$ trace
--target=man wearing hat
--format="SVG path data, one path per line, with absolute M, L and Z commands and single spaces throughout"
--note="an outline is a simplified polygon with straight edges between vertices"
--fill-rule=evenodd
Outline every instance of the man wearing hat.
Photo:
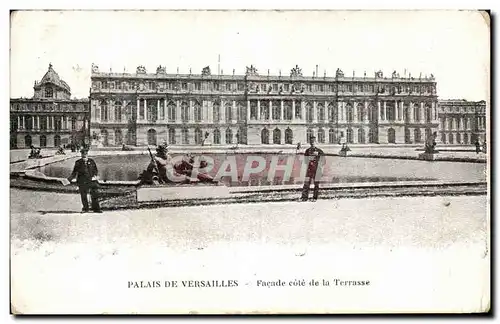
M 89 212 L 89 205 L 87 196 L 90 190 L 92 204 L 91 205 L 93 212 L 99 213 L 103 212 L 101 211 L 98 199 L 98 181 L 97 183 L 98 170 L 95 161 L 92 159 L 88 158 L 88 149 L 84 147 L 81 151 L 81 159 L 76 161 L 71 175 L 67 179 L 70 183 L 76 176 L 83 207 L 82 212 Z
M 308 164 L 306 176 L 302 192 L 301 201 L 307 201 L 308 199 L 311 182 L 314 180 L 313 200 L 317 200 L 319 193 L 319 180 L 318 167 L 320 162 L 324 162 L 324 152 L 319 148 L 315 146 L 315 137 L 311 135 L 310 140 L 310 147 L 306 149 L 304 155 Z

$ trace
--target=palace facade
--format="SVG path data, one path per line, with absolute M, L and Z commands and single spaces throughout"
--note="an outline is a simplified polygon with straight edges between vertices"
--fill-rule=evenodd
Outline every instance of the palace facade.
M 10 100 L 10 148 L 28 148 L 32 145 L 42 147 L 57 147 L 73 143 L 81 144 L 86 141 L 88 142 L 90 113 L 88 99 L 71 99 L 71 90 L 68 84 L 61 79 L 50 64 L 47 71 L 41 80 L 34 83 L 34 94 L 32 98 L 16 98 Z
M 442 144 L 474 144 L 478 138 L 482 144 L 486 138 L 486 101 L 468 101 L 461 99 L 453 99 L 451 100 L 439 100 L 439 107 L 440 133 L 439 137 Z
M 297 66 L 291 70 L 289 76 L 259 75 L 255 66 L 248 67 L 244 75 L 212 75 L 209 67 L 204 68 L 201 74 L 168 74 L 164 67 L 159 66 L 154 73 L 147 73 L 146 68 L 140 65 L 134 73 L 99 72 L 98 66 L 93 65 L 91 77 L 91 135 L 93 145 L 101 146 L 142 145 L 153 145 L 163 142 L 183 145 L 218 144 L 287 144 L 306 143 L 313 134 L 319 143 L 337 143 L 342 136 L 350 143 L 377 143 L 384 144 L 423 143 L 428 135 L 438 131 L 439 124 L 435 77 L 401 77 L 396 71 L 387 77 L 380 71 L 369 77 L 347 77 L 338 69 L 334 77 L 303 76 L 301 69 Z

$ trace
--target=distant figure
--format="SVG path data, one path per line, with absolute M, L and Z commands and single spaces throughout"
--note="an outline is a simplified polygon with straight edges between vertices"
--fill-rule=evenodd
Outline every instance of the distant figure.
M 296 149 L 296 153 L 298 153 L 300 151 L 301 147 L 301 142 L 298 142 L 297 145 Z
M 101 213 L 101 211 L 98 199 L 98 170 L 95 161 L 92 159 L 88 158 L 88 149 L 84 147 L 81 151 L 81 159 L 76 161 L 71 175 L 67 179 L 70 183 L 76 176 L 83 207 L 81 212 L 85 213 L 89 212 L 88 196 L 89 190 L 90 192 L 93 212 L 97 213 Z
M 437 152 L 435 149 L 436 144 L 437 132 L 435 132 L 430 136 L 429 136 L 426 142 L 425 147 L 425 153 L 430 153 L 428 154 L 437 153 Z
M 351 150 L 350 149 L 347 144 L 347 141 L 343 134 L 344 133 L 341 133 L 341 137 L 339 141 L 339 144 L 342 144 L 341 149 L 339 153 L 340 155 L 345 157 L 347 156 L 347 152 Z
M 487 151 L 487 142 L 485 138 L 483 145 L 483 153 L 485 153 L 486 155 Z
M 63 147 L 59 146 L 58 151 L 57 149 L 56 155 L 65 155 L 65 152 Z
M 324 158 L 324 151 L 315 146 L 315 137 L 311 135 L 310 140 L 310 147 L 305 151 L 304 156 L 307 156 L 306 160 L 308 163 L 307 171 L 302 192 L 301 201 L 307 201 L 308 199 L 311 182 L 314 180 L 313 200 L 317 200 L 319 193 L 319 179 L 316 179 L 317 175 L 318 167 L 320 163 Z
M 477 140 L 476 138 L 475 144 L 474 142 L 476 149 L 476 154 L 479 154 L 481 151 L 481 145 L 478 138 Z

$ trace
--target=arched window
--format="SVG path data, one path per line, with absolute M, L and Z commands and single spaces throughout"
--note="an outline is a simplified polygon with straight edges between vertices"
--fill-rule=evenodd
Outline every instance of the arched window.
M 415 121 L 420 121 L 420 108 L 418 104 L 414 104 L 413 114 L 414 120 Z
M 238 120 L 241 121 L 245 121 L 246 119 L 246 113 L 247 115 L 246 108 L 246 103 L 240 101 L 238 102 L 237 103 L 237 108 Z
M 357 106 L 357 116 L 359 121 L 364 121 L 365 119 L 365 112 L 364 105 L 362 103 L 358 103 Z
M 388 131 L 387 135 L 388 137 L 388 142 L 390 143 L 394 143 L 392 144 L 396 143 L 396 141 L 395 130 L 393 128 L 389 128 Z
M 332 144 L 333 144 L 337 142 L 336 138 L 336 134 L 335 129 L 331 128 L 329 130 L 329 143 Z
M 202 109 L 200 103 L 197 101 L 195 101 L 194 104 L 194 114 L 195 122 L 201 122 L 202 118 Z M 201 142 L 200 143 L 201 145 Z
M 426 128 L 425 131 L 425 141 L 427 141 L 432 135 L 432 130 L 430 128 Z
M 318 103 L 317 106 L 317 117 L 318 121 L 319 121 L 323 122 L 325 118 L 323 117 L 325 116 L 324 105 L 322 103 Z
M 251 100 L 250 103 L 250 118 L 254 120 L 257 119 L 257 101 L 253 100 Z
M 269 120 L 270 116 L 269 107 L 268 103 L 264 101 L 263 100 L 260 104 L 260 114 L 261 112 L 260 119 L 263 120 Z
M 461 138 L 461 134 L 459 133 L 457 133 L 456 136 L 456 140 L 457 144 L 462 144 Z
M 123 137 L 122 133 L 120 129 L 115 129 L 115 145 L 118 146 L 122 146 L 123 142 Z
M 175 145 L 176 143 L 176 132 L 175 128 L 169 128 L 169 136 L 168 134 L 169 138 L 169 144 Z
M 176 105 L 173 101 L 169 101 L 167 105 L 168 119 L 172 122 L 176 120 Z
M 348 143 L 353 143 L 353 132 L 351 128 L 348 128 L 346 131 L 347 144 Z
M 368 105 L 369 115 L 369 121 L 372 122 L 377 121 L 378 119 L 378 107 L 372 103 Z
M 313 136 L 314 138 L 314 132 L 310 127 L 309 130 L 308 128 L 306 132 L 307 142 L 310 143 L 312 138 Z
M 337 112 L 336 105 L 332 102 L 328 104 L 328 120 L 331 122 L 335 122 L 337 119 Z
M 313 109 L 313 105 L 312 107 L 311 103 L 307 102 L 305 107 L 306 111 L 306 121 L 310 123 L 313 121 L 313 113 L 314 115 Z M 309 143 L 309 138 L 308 141 Z
M 158 120 L 158 113 L 157 104 L 151 103 L 150 103 L 148 107 L 147 114 L 147 120 L 153 122 L 154 122 Z
M 469 144 L 469 138 L 467 133 L 465 133 L 463 137 L 463 143 L 465 144 Z
M 189 130 L 187 128 L 183 128 L 182 131 L 182 144 L 189 144 Z
M 301 102 L 302 101 L 298 100 L 296 101 L 295 102 L 295 118 L 297 119 L 301 119 L 302 117 L 301 106 Z
M 275 120 L 281 120 L 281 102 L 277 101 L 273 101 L 272 104 L 272 118 Z
M 40 138 L 40 147 L 46 147 L 47 145 L 47 140 L 45 135 L 41 135 Z
M 225 105 L 225 120 L 227 123 L 231 123 L 233 119 L 233 108 L 231 103 L 230 102 L 226 102 Z
M 325 133 L 324 129 L 320 128 L 319 130 L 318 128 L 318 135 L 317 137 L 318 143 L 325 143 Z
M 387 120 L 390 121 L 394 121 L 395 119 L 395 107 L 393 102 L 392 101 L 388 101 L 387 103 L 386 101 L 386 107 L 387 111 L 386 112 Z
M 281 130 L 277 128 L 275 128 L 273 132 L 273 144 L 281 144 Z
M 352 122 L 353 120 L 353 108 L 351 104 L 350 103 L 346 105 L 346 118 L 348 122 Z
M 287 120 L 292 120 L 293 118 L 293 110 L 292 103 L 289 101 L 285 101 L 284 104 L 284 119 Z
M 419 128 L 416 128 L 414 131 L 414 143 L 421 143 L 421 132 Z
M 285 144 L 293 144 L 293 131 L 288 127 L 285 131 Z
M 189 106 L 187 102 L 182 102 L 181 107 L 181 120 L 184 122 L 188 122 L 189 118 Z M 185 144 L 187 143 L 182 143 Z
M 232 144 L 233 140 L 233 134 L 231 129 L 227 127 L 225 136 L 226 138 L 226 144 Z
M 358 143 L 360 144 L 364 144 L 365 142 L 365 132 L 363 128 L 359 128 L 358 131 L 358 135 L 357 133 L 358 139 Z
M 448 143 L 450 144 L 454 144 L 454 138 L 452 133 L 451 132 L 448 136 L 448 140 L 449 138 Z
M 262 128 L 261 135 L 261 143 L 264 144 L 269 144 L 269 132 L 265 127 L 263 130 Z
M 32 144 L 32 137 L 30 135 L 26 135 L 24 139 L 25 141 L 25 147 L 30 147 Z
M 203 140 L 202 130 L 198 128 L 196 128 L 195 131 L 195 144 L 197 145 L 201 145 Z
M 109 116 L 108 111 L 108 105 L 106 100 L 101 100 L 100 104 L 101 116 L 101 121 L 108 121 Z
M 247 142 L 247 130 L 245 126 L 241 126 L 239 130 L 239 143 L 242 144 L 246 144 Z
M 121 121 L 122 109 L 122 103 L 120 101 L 116 101 L 115 103 L 114 110 L 115 115 L 114 117 L 115 121 Z
M 215 130 L 214 128 L 213 134 L 214 140 L 214 144 L 220 144 L 221 140 L 220 130 L 216 128 Z
M 411 143 L 411 133 L 409 129 L 407 128 L 405 128 L 405 143 L 407 144 Z
M 426 122 L 429 123 L 431 122 L 432 118 L 432 109 L 430 105 L 426 104 L 425 109 L 425 114 Z
M 219 122 L 220 120 L 220 103 L 219 101 L 215 101 L 214 103 L 213 101 L 213 121 L 215 122 Z

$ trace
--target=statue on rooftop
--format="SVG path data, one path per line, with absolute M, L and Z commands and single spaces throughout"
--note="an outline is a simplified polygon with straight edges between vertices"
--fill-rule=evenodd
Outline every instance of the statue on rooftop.
M 258 75 L 257 68 L 252 65 L 250 67 L 246 67 L 246 75 L 249 76 L 256 76 Z
M 93 63 L 92 64 L 91 69 L 93 74 L 94 73 L 98 73 L 99 71 L 99 67 Z M 51 66 L 50 64 L 49 69 Z
M 292 68 L 290 74 L 291 77 L 301 77 L 303 76 L 302 71 L 302 69 L 298 67 L 298 65 L 295 66 L 297 67 Z
M 165 74 L 166 72 L 166 67 L 164 67 L 160 65 L 159 65 L 156 70 L 156 73 L 159 74 Z
M 203 68 L 202 71 L 202 75 L 205 76 L 209 76 L 211 75 L 211 71 L 209 66 L 207 66 Z
M 336 77 L 339 78 L 343 78 L 344 76 L 344 75 L 343 71 L 339 68 L 337 68 L 336 73 Z
M 141 65 L 137 67 L 136 72 L 138 74 L 146 74 L 146 68 L 142 65 Z

